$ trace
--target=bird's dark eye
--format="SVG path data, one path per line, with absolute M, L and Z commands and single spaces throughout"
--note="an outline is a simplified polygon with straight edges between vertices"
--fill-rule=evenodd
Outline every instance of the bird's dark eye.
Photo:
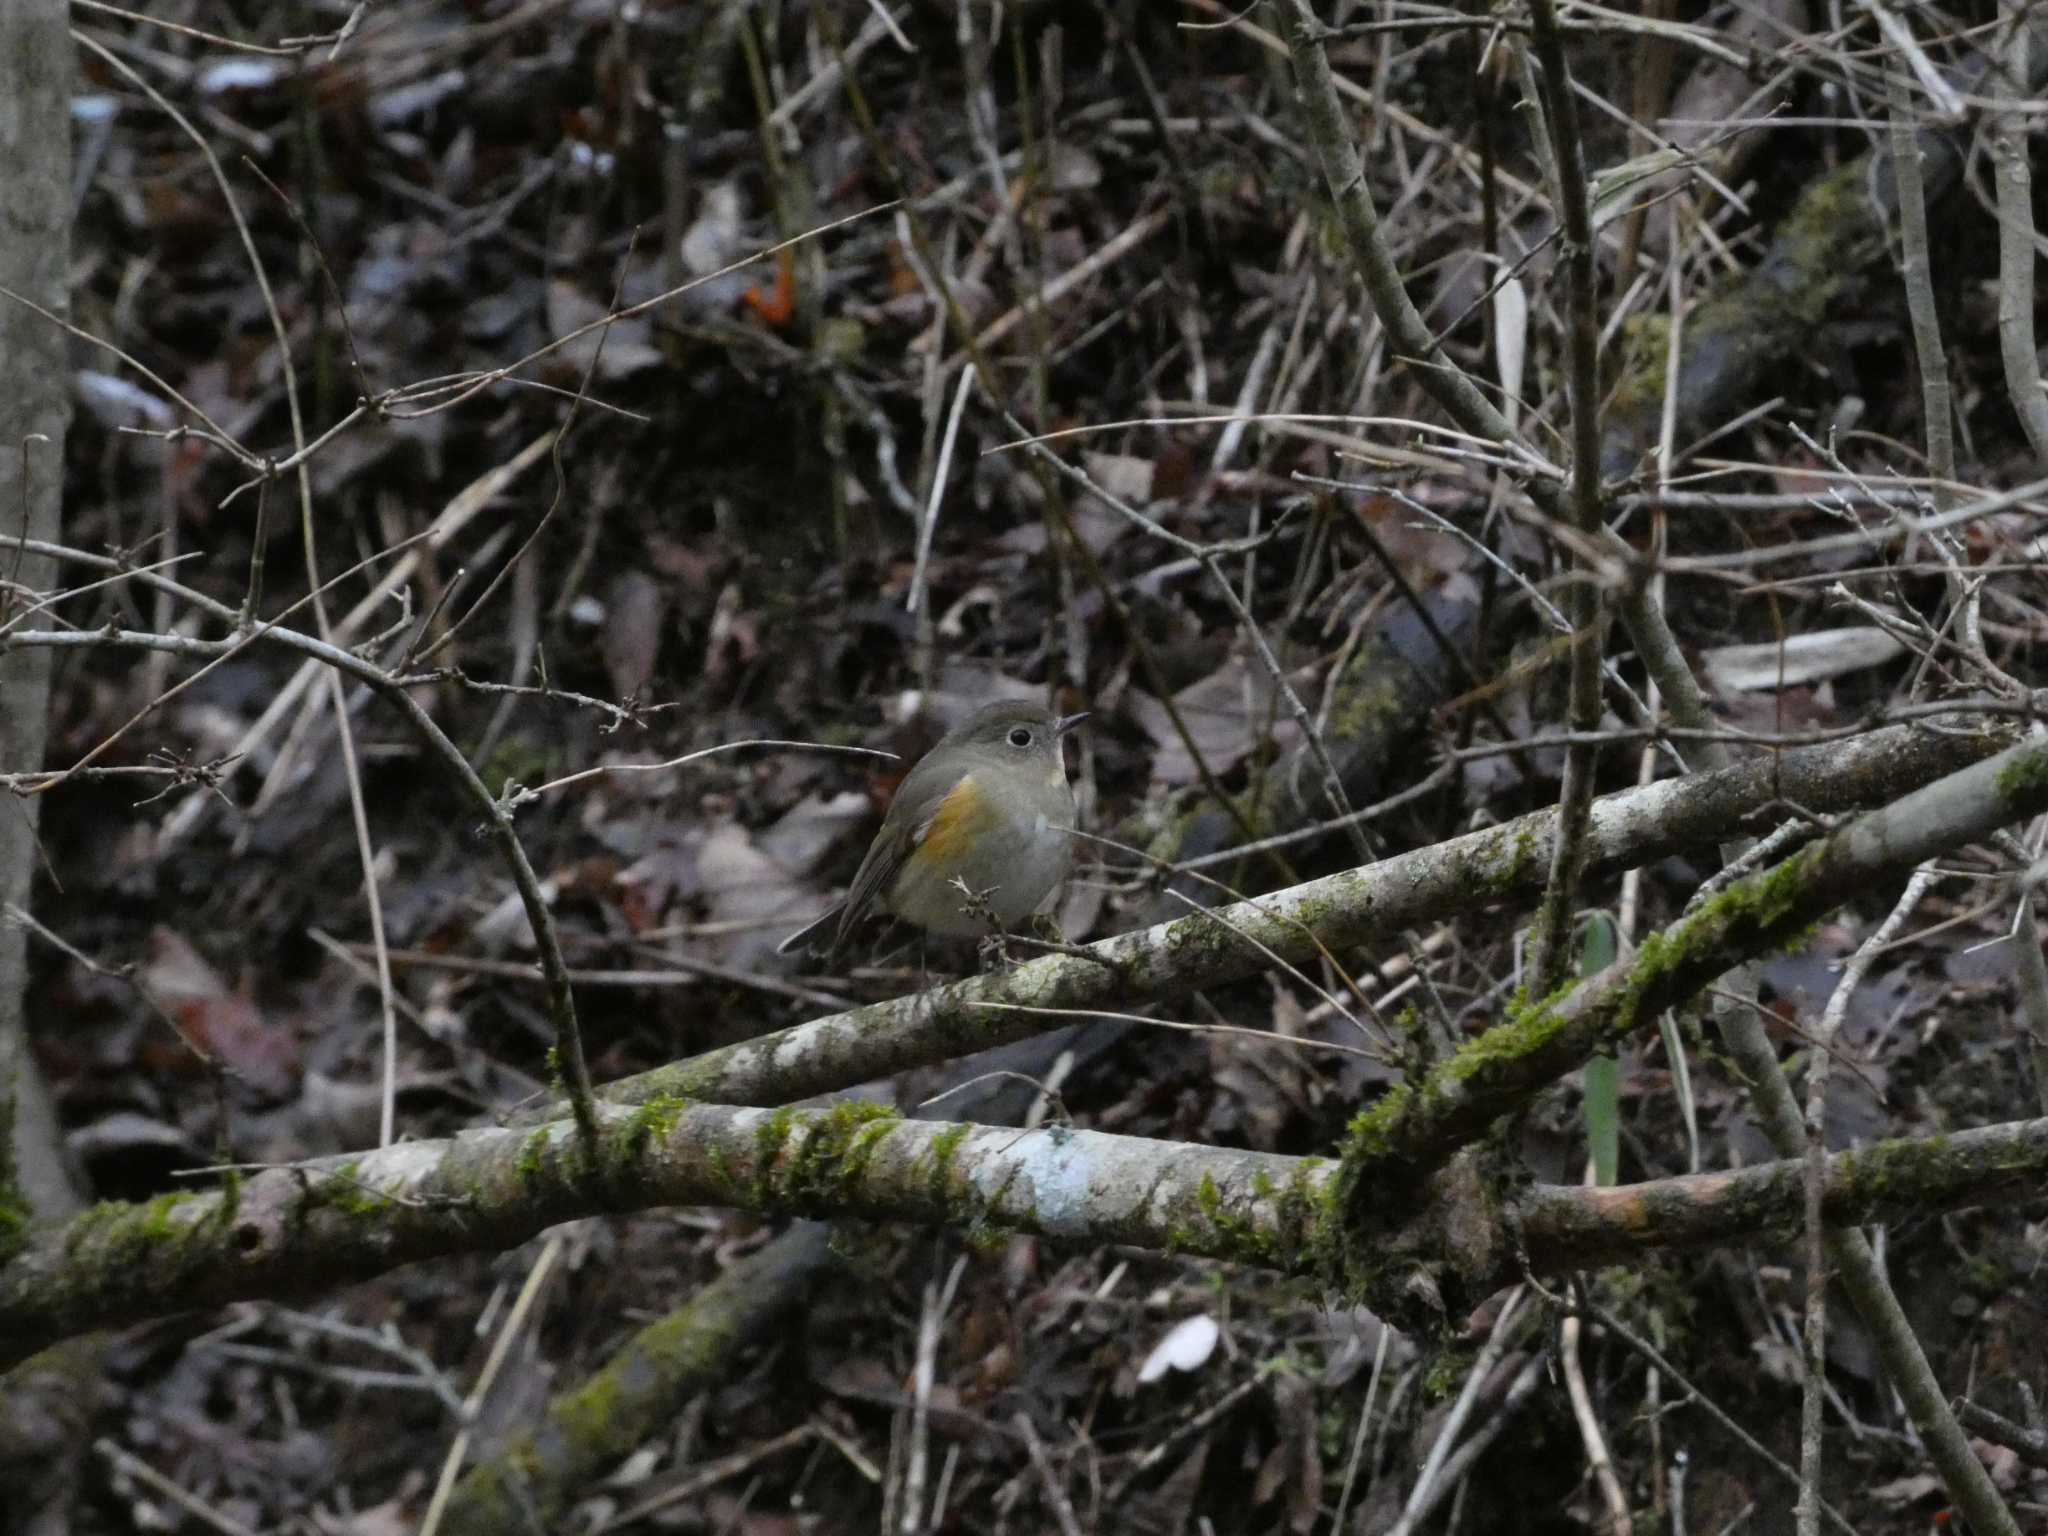
M 1023 748 L 1031 745 L 1033 738 L 1032 732 L 1027 728 L 1021 726 L 1012 729 L 1009 733 L 1007 738 L 1012 747 Z

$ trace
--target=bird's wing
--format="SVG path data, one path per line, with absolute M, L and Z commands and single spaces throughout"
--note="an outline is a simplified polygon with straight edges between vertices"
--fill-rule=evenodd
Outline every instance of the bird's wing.
M 988 807 L 976 792 L 972 773 L 962 775 L 937 802 L 930 814 L 914 825 L 905 825 L 888 836 L 878 836 L 861 865 L 848 892 L 834 946 L 834 954 L 878 900 L 890 891 L 912 851 L 924 846 L 949 864 L 959 860 L 963 844 L 984 829 Z M 926 766 L 921 762 L 898 790 L 899 803 L 907 795 L 922 799 L 920 776 Z
M 831 952 L 835 958 L 854 930 L 873 908 L 876 898 L 888 890 L 917 840 L 918 829 L 904 827 L 875 839 L 859 867 L 838 915 L 838 925 L 832 941 Z
M 833 907 L 801 929 L 782 940 L 777 946 L 776 953 L 780 955 L 791 954 L 824 937 L 840 923 L 844 909 L 843 903 Z

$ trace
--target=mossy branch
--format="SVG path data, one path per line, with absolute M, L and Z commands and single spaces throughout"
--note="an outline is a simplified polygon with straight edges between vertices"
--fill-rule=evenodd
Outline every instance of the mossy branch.
M 775 1104 L 838 1091 L 903 1070 L 1004 1045 L 1042 1031 L 1047 1018 L 1017 1008 L 1092 1009 L 1168 998 L 1254 974 L 1271 963 L 1259 945 L 1292 964 L 1315 964 L 1323 951 L 1381 942 L 1388 934 L 1531 896 L 1541 888 L 1550 861 L 1556 815 L 1553 809 L 1257 899 L 1130 933 L 1091 946 L 1107 963 L 1065 954 L 1047 956 L 1004 972 L 833 1015 L 614 1082 L 599 1091 L 605 1100 L 632 1103 L 665 1094 L 730 1103 Z M 1610 795 L 1594 803 L 1587 836 L 1588 872 L 1616 869 L 1728 839 L 1754 813 L 1782 797 L 1826 814 L 1881 803 L 1991 754 L 2014 739 L 2008 726 L 1965 718 L 1962 731 L 1888 728 L 1836 745 L 1792 750 L 1725 769 Z M 532 1117 L 536 1122 L 561 1113 L 555 1105 Z
M 1499 1117 L 1598 1052 L 1643 1029 L 1732 967 L 1790 945 L 1845 900 L 1907 875 L 1915 866 L 2048 808 L 2048 738 L 2023 743 L 1869 813 L 1769 870 L 1730 886 L 1691 915 L 1645 942 L 1634 961 L 1550 998 L 1530 1003 L 1415 1081 L 1401 1084 L 1355 1118 L 1345 1147 L 1341 1197 L 1354 1216 L 1386 1207 L 1385 1185 L 1412 1190 Z
M 802 1222 L 697 1291 L 685 1305 L 641 1329 L 587 1380 L 551 1398 L 538 1426 L 515 1435 L 498 1453 L 472 1467 L 457 1484 L 440 1523 L 444 1536 L 496 1536 L 500 1532 L 561 1527 L 571 1504 L 600 1474 L 648 1440 L 691 1396 L 731 1377 L 735 1351 L 759 1338 L 803 1298 L 813 1280 L 831 1267 L 829 1227 Z
M 501 1127 L 259 1173 L 232 1189 L 96 1207 L 65 1223 L 34 1228 L 0 1271 L 0 1369 L 74 1333 L 237 1300 L 315 1294 L 425 1258 L 509 1248 L 564 1220 L 662 1205 L 724 1205 L 765 1213 L 849 1216 L 952 1227 L 969 1235 L 1017 1231 L 1088 1245 L 1112 1243 L 1329 1277 L 1409 1327 L 1462 1315 L 1456 1307 L 1531 1268 L 1551 1274 L 1678 1245 L 1754 1241 L 1758 1233 L 1796 1230 L 1804 1198 L 1800 1160 L 1621 1189 L 1541 1186 L 1514 1190 L 1462 1172 L 1436 1180 L 1440 1203 L 1403 1227 L 1347 1216 L 1335 1163 L 1058 1128 L 1035 1130 L 915 1121 L 860 1102 L 813 1110 L 744 1108 L 661 1100 L 635 1110 L 601 1107 L 595 1179 L 579 1131 L 566 1119 L 526 1132 Z M 1823 1205 L 1830 1222 L 1864 1222 L 2030 1195 L 2048 1172 L 2048 1119 L 1843 1152 L 1829 1160 Z

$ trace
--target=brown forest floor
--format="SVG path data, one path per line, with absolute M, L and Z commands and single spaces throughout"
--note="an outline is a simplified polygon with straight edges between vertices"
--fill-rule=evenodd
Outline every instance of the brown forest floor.
M 1408 619 L 1376 547 L 1480 648 L 1492 718 L 1457 684 L 1394 729 L 1381 796 L 1421 783 L 1455 744 L 1556 722 L 1565 684 L 1547 633 L 1464 541 L 1416 527 L 1389 485 L 1478 534 L 1494 482 L 1398 426 L 1103 424 L 1253 409 L 1439 420 L 1368 319 L 1304 149 L 1285 61 L 1202 6 L 1035 4 L 895 7 L 914 53 L 877 31 L 869 6 L 388 0 L 334 58 L 270 59 L 81 10 L 76 22 L 184 108 L 223 159 L 275 288 L 315 432 L 372 390 L 515 360 L 575 325 L 900 194 L 911 201 L 727 274 L 445 410 L 352 428 L 313 460 L 318 559 L 329 574 L 421 532 L 478 478 L 527 457 L 415 571 L 413 600 L 453 616 L 511 571 L 442 657 L 468 675 L 627 702 L 622 712 L 441 684 L 421 697 L 494 789 L 756 737 L 917 749 L 965 705 L 1008 691 L 1095 710 L 1075 761 L 1092 830 L 1164 847 L 1199 780 L 1156 695 L 1174 689 L 1213 773 L 1246 792 L 1298 742 L 1202 573 L 1098 503 L 1039 480 L 1005 420 L 1098 430 L 1057 447 L 1186 538 L 1279 531 L 1228 570 L 1315 704 L 1348 649 Z M 950 1532 L 1058 1529 L 1016 1418 L 1027 1414 L 1084 1530 L 1327 1531 L 1343 1496 L 1379 1326 L 1299 1281 L 1157 1256 L 873 1229 L 790 1323 L 654 1436 L 579 1507 L 599 1519 L 713 1461 L 818 1425 L 646 1521 L 683 1532 L 874 1531 L 901 1485 L 920 1318 L 963 1254 L 937 1352 L 930 1453 Z M 39 919 L 82 953 L 138 973 L 233 1071 L 225 1127 L 195 1060 L 125 984 L 38 945 L 32 1011 L 72 1145 L 101 1197 L 146 1198 L 221 1155 L 267 1163 L 375 1144 L 381 1029 L 360 868 L 331 715 L 295 710 L 213 790 L 82 782 L 46 799 Z M 847 756 L 754 750 L 550 792 L 519 821 L 581 971 L 668 971 L 661 985 L 580 988 L 594 1075 L 607 1079 L 916 984 L 916 949 L 877 939 L 830 976 L 772 956 L 773 943 L 843 888 L 894 782 Z M 456 1426 L 410 1367 L 274 1309 L 250 1307 L 136 1328 L 113 1344 L 99 1431 L 247 1528 L 377 1535 L 414 1529 Z M 193 144 L 126 80 L 81 54 L 74 321 L 126 349 L 250 443 L 290 442 L 278 353 L 234 223 Z M 511 1108 L 547 1081 L 541 989 L 481 963 L 530 960 L 523 921 L 476 825 L 385 709 L 359 700 L 354 725 L 401 998 L 400 1132 L 435 1136 Z M 1961 1127 L 2029 1113 L 1997 911 L 1946 882 L 1914 925 L 1955 924 L 1884 955 L 1849 1018 L 1833 1102 L 1835 1139 Z M 1491 378 L 1475 155 L 1537 181 L 1514 79 L 1474 91 L 1474 30 L 1347 38 L 1339 72 L 1384 90 L 1367 163 L 1414 295 L 1460 359 Z M 1297 1153 L 1324 1151 L 1389 1070 L 1212 1035 L 1141 1029 L 1074 1066 L 1057 1109 L 1101 1129 Z M 256 522 L 221 454 L 117 429 L 171 425 L 167 401 L 84 345 L 65 501 L 70 543 L 186 556 L 180 579 L 238 602 Z M 1719 489 L 1797 492 L 1819 484 L 1794 422 L 1872 476 L 1918 467 L 1919 400 L 1896 271 L 1882 256 L 1846 280 L 1808 346 L 1735 411 L 1777 402 L 1703 455 L 1749 465 Z M 477 1430 L 477 1454 L 774 1229 L 714 1210 L 582 1222 Z M 1663 1258 L 1585 1281 L 1780 1456 L 1797 1462 L 1799 1254 L 1763 1248 Z M 1945 1385 L 2014 1409 L 2014 1384 L 2048 1385 L 2048 1203 L 1900 1225 L 1885 1256 Z M 1595 1332 L 1584 1363 L 1641 1531 L 1669 1529 L 1677 1465 L 1688 1531 L 1789 1531 L 1792 1493 L 1635 1356 Z M 1507 1384 L 1558 1345 L 1555 1318 L 1533 1314 L 1478 1401 L 1501 1431 L 1427 1529 L 1471 1533 L 1606 1528 L 1559 1374 L 1505 1405 Z M 1943 1508 L 1853 1313 L 1833 1308 L 1830 1493 L 1863 1532 L 1926 1532 Z M 1943 204 L 1934 247 L 1970 481 L 2000 487 L 2032 477 L 1998 382 L 1991 220 L 1967 186 Z M 533 1250 L 408 1268 L 308 1309 L 398 1334 L 466 1393 Z M 1472 1359 L 1392 1341 L 1344 1530 L 1391 1524 Z M 1869 147 L 1849 123 L 1776 132 L 1738 175 L 1748 207 L 1684 247 L 1682 286 L 1698 295 L 1750 261 L 1810 180 Z M 108 762 L 233 752 L 294 669 L 255 648 L 156 709 Z M 1557 749 L 1468 760 L 1373 827 L 1392 851 L 1555 801 Z M 1692 655 L 1845 623 L 1820 587 L 1673 579 L 1668 608 Z M 49 760 L 72 762 L 182 674 L 126 655 L 65 653 Z M 1768 730 L 1853 722 L 1907 686 L 1910 656 L 1717 697 L 1726 719 Z M 1519 911 L 1493 911 L 1429 946 L 1432 985 L 1468 1034 L 1508 1005 Z M 1622 1058 L 1622 1178 L 1684 1172 L 1689 1156 L 1668 1060 L 1654 1046 Z M 1851 949 L 1896 893 L 1877 892 L 1764 978 L 1789 1059 Z M 919 526 L 961 373 L 957 332 L 937 329 L 925 264 L 940 263 L 1009 400 L 966 400 L 924 571 Z M 1132 857 L 1091 850 L 1059 913 L 1070 939 L 1152 920 L 1152 877 Z M 69 1515 L 75 1533 L 206 1528 L 110 1461 L 94 1460 Z M 1346 1026 L 1291 982 L 1260 980 L 1213 993 L 1185 1016 L 1337 1041 Z M 1835 526 L 1824 511 L 1672 512 L 1674 552 L 1762 547 Z M 1692 1061 L 1704 1167 L 1769 1155 L 1713 1050 Z M 151 12 L 250 40 L 336 25 L 348 7 L 191 0 Z M 1547 250 L 1522 273 L 1535 313 L 1524 399 L 1562 421 L 1561 350 Z M 1576 1178 L 1585 1156 L 1576 1089 L 1543 1100 L 1522 1134 L 1539 1177 Z M 306 558 L 293 499 L 270 498 L 266 608 L 303 596 Z M 1636 932 L 1667 922 L 1716 863 L 1709 849 L 1643 871 Z M 1628 108 L 1640 45 L 1574 33 L 1582 80 Z M 1651 229 L 1641 289 L 1602 251 L 1603 305 L 1662 310 L 1666 247 Z M 1190 1368 L 1140 1381 L 1154 1348 L 1190 1318 L 1217 1325 Z M 2038 610 L 1995 614 L 2005 665 L 2030 677 Z M 1783 98 L 1799 118 L 1879 113 L 1797 76 Z M 116 586 L 72 622 L 155 621 L 148 598 Z M 1503 249 L 1543 239 L 1542 205 L 1502 195 Z M 2009 1495 L 2048 1520 L 2043 1474 L 2000 1462 Z M 1341 837 L 1289 851 L 1302 877 L 1350 860 Z M 1604 116 L 1587 116 L 1596 165 L 1638 152 Z M 1893 581 L 1893 600 L 1932 609 L 1934 571 Z M 1251 891 L 1282 877 L 1251 862 L 1210 872 Z M 1604 754 L 1603 788 L 1635 782 L 1636 751 Z M 857 38 L 858 111 L 835 60 Z

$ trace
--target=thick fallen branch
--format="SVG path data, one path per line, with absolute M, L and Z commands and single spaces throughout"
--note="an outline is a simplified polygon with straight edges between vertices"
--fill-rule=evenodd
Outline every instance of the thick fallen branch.
M 1089 1245 L 1116 1243 L 1302 1273 L 1386 1273 L 1396 1289 L 1372 1299 L 1397 1302 L 1403 1278 L 1384 1262 L 1386 1231 L 1346 1224 L 1336 1163 L 1059 1128 L 1032 1131 L 909 1120 L 862 1103 L 812 1111 L 655 1102 L 636 1110 L 601 1108 L 598 1167 L 591 1170 L 573 1124 L 560 1120 L 532 1130 L 491 1129 L 259 1174 L 229 1189 L 96 1208 L 65 1224 L 37 1230 L 0 1270 L 0 1368 L 77 1331 L 233 1301 L 317 1293 L 424 1258 L 510 1247 L 565 1219 L 664 1205 L 723 1205 L 758 1211 L 1022 1231 Z M 1401 1238 L 1402 1262 L 1450 1273 L 1459 1292 L 1484 1294 L 1522 1272 L 1555 1273 L 1674 1247 L 1796 1233 L 1804 1209 L 1803 1165 L 1797 1160 L 1619 1188 L 1459 1186 Z M 1823 1207 L 1831 1223 L 1867 1222 L 2031 1195 L 2048 1172 L 2048 1119 L 1842 1152 L 1829 1160 Z M 1473 1244 L 1460 1236 L 1482 1228 L 1497 1238 Z
M 656 1426 L 673 1418 L 691 1396 L 715 1386 L 731 1373 L 738 1350 L 759 1338 L 802 1300 L 813 1281 L 831 1267 L 831 1228 L 819 1223 L 799 1223 L 695 1293 L 686 1304 L 639 1331 L 587 1380 L 551 1398 L 538 1426 L 516 1434 L 502 1450 L 471 1468 L 456 1487 L 440 1525 L 443 1536 L 495 1536 L 499 1533 L 562 1527 L 572 1500 L 597 1476 L 647 1441 Z
M 1272 964 L 1258 944 L 1297 966 L 1413 927 L 1532 895 L 1541 889 L 1551 858 L 1555 811 L 1547 811 L 1232 906 L 1130 933 L 1090 946 L 1101 962 L 1058 953 L 1003 972 L 833 1015 L 614 1082 L 599 1092 L 611 1102 L 637 1103 L 664 1094 L 729 1103 L 790 1103 L 1017 1040 L 1045 1029 L 1047 1020 L 1017 1007 L 1081 1010 L 1126 1007 L 1240 979 Z M 2010 744 L 2011 728 L 1990 719 L 1960 718 L 1932 730 L 1893 726 L 1838 744 L 1788 750 L 1732 767 L 1607 796 L 1595 803 L 1588 835 L 1588 873 L 1608 871 L 1725 840 L 1766 806 L 1785 799 L 1822 814 L 1881 804 Z M 558 1106 L 532 1118 L 554 1118 Z
M 1236 1257 L 1254 1232 L 1278 1228 L 1271 1201 L 1305 1170 L 1297 1159 L 1059 1130 L 1033 1132 L 908 1120 L 865 1103 L 807 1112 L 694 1104 L 664 1099 L 633 1109 L 600 1105 L 597 1162 L 587 1160 L 567 1119 L 528 1130 L 490 1128 L 257 1174 L 220 1190 L 163 1196 L 144 1205 L 103 1204 L 62 1225 L 32 1229 L 0 1270 L 0 1368 L 49 1342 L 87 1329 L 241 1299 L 315 1294 L 425 1257 L 509 1248 L 566 1219 L 666 1205 L 724 1205 L 756 1210 L 970 1225 L 997 1222 L 1050 1235 L 1167 1248 L 1184 1225 L 1188 1251 Z M 1204 1207 L 1237 1214 L 1202 1242 L 1193 1241 Z
M 1359 1116 L 1332 1186 L 1331 1165 L 1065 1130 L 1041 1132 L 904 1122 L 866 1105 L 803 1113 L 694 1103 L 674 1093 L 645 1097 L 639 1109 L 603 1105 L 592 1156 L 562 1120 L 529 1131 L 489 1129 L 302 1168 L 269 1171 L 220 1191 L 95 1208 L 62 1227 L 32 1231 L 0 1267 L 0 1364 L 86 1328 L 236 1299 L 304 1293 L 443 1253 L 506 1248 L 563 1219 L 657 1204 L 725 1204 L 765 1210 L 1011 1227 L 1087 1242 L 1118 1242 L 1288 1267 L 1315 1264 L 1385 1310 L 1428 1311 L 1483 1293 L 1515 1264 L 1514 1217 L 1496 1183 L 1444 1165 L 1498 1114 L 1737 962 L 1784 942 L 1854 893 L 2048 805 L 2048 740 L 2034 740 L 1952 773 L 1728 890 L 1645 947 L 1637 960 L 1504 1024 Z M 1226 910 L 1231 927 L 1207 913 L 1098 946 L 1111 965 L 1061 955 L 949 990 L 956 1016 L 991 1012 L 999 1029 L 1018 1016 L 969 1006 L 1007 990 L 1073 1007 L 1076 990 L 1138 984 L 1162 993 L 1249 972 L 1265 961 L 1242 935 L 1304 959 L 1313 951 L 1304 924 L 1334 947 L 1361 943 L 1379 926 L 1533 887 L 1544 867 L 1538 818 Z M 1867 791 L 1932 753 L 1981 754 L 1984 738 L 1903 732 L 1831 749 L 1836 773 L 1800 754 L 1614 797 L 1595 810 L 1593 844 L 1603 860 L 1639 862 L 1680 841 L 1715 836 L 1774 793 L 1823 804 L 1853 781 Z M 824 1037 L 832 1060 L 861 1078 L 888 1069 L 864 1051 L 854 1015 L 793 1031 L 757 1050 L 766 1090 L 794 1095 L 839 1085 L 803 1075 L 788 1042 Z
M 1787 1158 L 1729 1172 L 1689 1175 L 1627 1186 L 1533 1186 L 1515 1202 L 1532 1269 L 1544 1274 L 1627 1261 L 1647 1247 L 1707 1247 L 1766 1237 L 1790 1242 L 1801 1233 L 1802 1161 Z M 1835 1228 L 1885 1222 L 1923 1213 L 2037 1198 L 2048 1159 L 2048 1118 L 1979 1127 L 1943 1137 L 1893 1139 L 1829 1156 L 1822 1196 L 1824 1219 Z

